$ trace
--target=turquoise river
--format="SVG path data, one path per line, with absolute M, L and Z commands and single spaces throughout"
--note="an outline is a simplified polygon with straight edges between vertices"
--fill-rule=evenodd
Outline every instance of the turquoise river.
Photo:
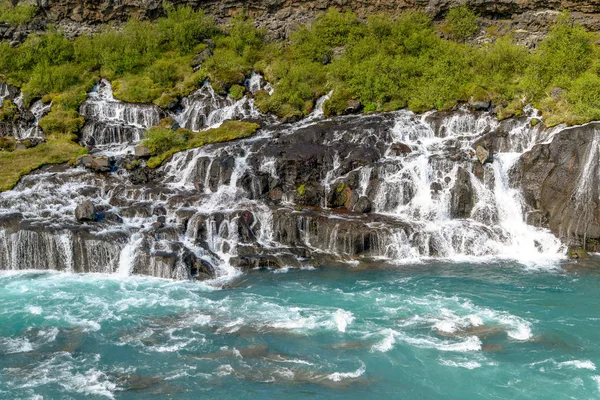
M 596 399 L 600 398 L 600 273 L 593 268 L 531 267 L 505 262 L 473 264 L 439 262 L 392 268 L 327 268 L 249 273 L 228 287 L 217 289 L 205 283 L 180 282 L 146 278 L 36 272 L 0 273 L 0 399 L 301 399 Z

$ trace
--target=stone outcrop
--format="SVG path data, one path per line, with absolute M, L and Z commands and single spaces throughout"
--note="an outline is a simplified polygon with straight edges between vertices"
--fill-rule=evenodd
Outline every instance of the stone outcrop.
M 298 25 L 312 21 L 318 14 L 331 7 L 343 10 L 352 10 L 361 18 L 374 13 L 383 13 L 394 15 L 410 9 L 423 10 L 439 21 L 450 8 L 465 3 L 480 15 L 482 31 L 489 27 L 501 34 L 511 32 L 519 41 L 532 45 L 541 39 L 544 32 L 555 19 L 558 12 L 565 9 L 571 10 L 576 20 L 592 31 L 600 31 L 600 2 L 595 0 L 582 1 L 564 0 L 549 1 L 531 0 L 505 0 L 497 1 L 465 0 L 383 0 L 374 2 L 366 0 L 271 0 L 267 1 L 253 0 L 246 1 L 236 0 L 176 0 L 171 2 L 178 5 L 186 4 L 198 9 L 203 9 L 220 23 L 243 10 L 257 21 L 258 25 L 265 28 L 271 37 L 280 38 L 287 37 Z M 29 26 L 15 28 L 0 24 L 0 38 L 16 42 L 24 40 L 28 33 L 43 30 L 47 23 L 57 24 L 71 37 L 97 30 L 103 24 L 109 22 L 122 22 L 131 17 L 151 19 L 164 15 L 163 0 L 102 0 L 98 1 L 84 0 L 37 0 L 40 7 L 37 19 Z
M 600 234 L 600 124 L 593 123 L 564 130 L 556 134 L 551 143 L 537 145 L 530 151 L 524 154 L 513 172 L 515 184 L 522 187 L 526 201 L 529 207 L 528 222 L 534 225 L 549 227 L 556 234 L 568 239 L 570 245 L 592 247 L 588 250 L 597 251 L 597 244 Z

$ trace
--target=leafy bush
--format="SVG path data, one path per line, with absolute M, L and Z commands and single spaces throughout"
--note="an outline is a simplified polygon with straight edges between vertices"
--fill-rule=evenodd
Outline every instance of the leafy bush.
M 28 24 L 33 18 L 37 10 L 37 7 L 33 5 L 13 5 L 10 0 L 2 0 L 0 3 L 0 22 L 5 22 L 14 27 Z
M 474 12 L 464 5 L 457 7 L 451 9 L 446 16 L 446 30 L 454 39 L 463 41 L 477 33 L 478 29 L 477 17 Z
M 84 117 L 74 110 L 64 110 L 53 106 L 51 112 L 39 120 L 39 125 L 47 135 L 76 135 L 84 125 Z
M 566 98 L 571 102 L 574 113 L 579 117 L 580 121 L 599 120 L 600 118 L 600 78 L 596 73 L 590 72 L 586 72 L 573 82 L 571 89 Z
M 17 108 L 15 104 L 10 100 L 9 101 L 8 99 L 3 101 L 2 105 L 0 108 L 0 123 L 3 122 L 9 122 L 14 120 L 17 115 Z
M 549 32 L 547 36 L 540 44 L 526 75 L 524 86 L 532 98 L 542 95 L 545 90 L 552 86 L 556 86 L 568 89 L 572 81 L 592 66 L 593 61 L 598 55 L 598 50 L 594 43 L 594 36 L 579 25 L 574 24 L 569 13 L 565 12 L 559 15 L 557 22 Z
M 165 2 L 164 7 L 168 17 L 159 19 L 157 23 L 157 34 L 161 45 L 164 50 L 176 51 L 183 55 L 192 52 L 197 45 L 203 40 L 212 36 L 216 33 L 216 28 L 211 17 L 207 17 L 202 10 L 195 11 L 189 6 L 176 7 L 169 3 Z

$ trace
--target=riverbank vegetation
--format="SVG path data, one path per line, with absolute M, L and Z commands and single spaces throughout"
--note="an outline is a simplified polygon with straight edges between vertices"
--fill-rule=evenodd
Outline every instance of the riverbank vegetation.
M 596 35 L 575 24 L 568 13 L 561 14 L 547 36 L 534 51 L 515 43 L 510 36 L 484 35 L 477 25 L 477 16 L 464 6 L 451 10 L 443 23 L 436 24 L 424 13 L 408 12 L 396 18 L 384 15 L 372 15 L 364 22 L 348 11 L 343 13 L 330 9 L 311 24 L 301 27 L 285 42 L 269 42 L 252 21 L 238 14 L 227 27 L 219 27 L 201 11 L 167 5 L 165 17 L 152 22 L 132 20 L 120 27 L 108 26 L 98 33 L 69 40 L 60 32 L 52 30 L 40 35 L 32 35 L 21 45 L 12 48 L 8 43 L 0 43 L 0 77 L 23 90 L 26 105 L 37 99 L 53 102 L 52 112 L 41 123 L 43 130 L 77 132 L 81 125 L 77 110 L 89 90 L 102 76 L 112 81 L 117 99 L 132 102 L 154 103 L 164 108 L 176 107 L 180 99 L 199 87 L 208 78 L 218 93 L 238 98 L 244 94 L 243 82 L 254 71 L 261 72 L 274 87 L 274 93 L 258 92 L 255 100 L 260 109 L 288 119 L 299 118 L 311 112 L 317 98 L 333 90 L 333 95 L 324 108 L 328 116 L 343 113 L 349 102 L 359 103 L 365 112 L 388 111 L 406 107 L 418 112 L 434 109 L 450 109 L 461 102 L 490 100 L 501 118 L 518 114 L 525 104 L 532 103 L 543 111 L 549 124 L 583 122 L 600 117 L 599 54 Z M 483 43 L 478 45 L 469 42 L 477 34 Z
M 600 118 L 600 54 L 596 35 L 575 24 L 568 12 L 561 14 L 545 39 L 533 51 L 516 43 L 510 35 L 502 36 L 480 30 L 476 15 L 464 6 L 451 10 L 444 21 L 433 21 L 423 12 L 408 12 L 397 17 L 375 14 L 362 21 L 352 13 L 330 9 L 310 24 L 301 27 L 286 41 L 269 41 L 253 21 L 241 15 L 233 17 L 226 27 L 219 26 L 201 11 L 166 4 L 166 17 L 151 21 L 132 20 L 120 26 L 108 25 L 98 32 L 69 40 L 62 32 L 50 29 L 44 33 L 31 35 L 18 47 L 0 42 L 0 79 L 20 88 L 25 106 L 38 99 L 52 104 L 51 112 L 39 121 L 40 127 L 60 144 L 62 160 L 66 149 L 78 155 L 82 148 L 65 146 L 82 128 L 85 119 L 77 112 L 88 93 L 101 77 L 111 80 L 116 98 L 130 102 L 153 103 L 166 109 L 176 109 L 181 99 L 198 88 L 208 79 L 217 93 L 239 99 L 245 94 L 244 82 L 255 70 L 274 86 L 274 92 L 259 91 L 254 95 L 256 106 L 287 120 L 299 119 L 311 112 L 319 96 L 332 92 L 331 99 L 324 104 L 325 115 L 338 115 L 349 111 L 378 112 L 408 108 L 416 112 L 451 109 L 462 103 L 492 104 L 500 119 L 521 114 L 524 105 L 531 103 L 542 111 L 546 125 L 581 123 Z M 35 8 L 20 9 L 1 2 L 0 19 L 16 25 L 28 22 L 34 16 Z M 203 141 L 188 133 L 184 141 L 171 144 L 180 150 Z M 168 149 L 156 149 L 153 163 L 158 165 L 173 152 Z M 151 144 L 158 136 L 159 127 L 150 130 L 147 141 Z M 27 158 L 24 150 L 5 159 Z

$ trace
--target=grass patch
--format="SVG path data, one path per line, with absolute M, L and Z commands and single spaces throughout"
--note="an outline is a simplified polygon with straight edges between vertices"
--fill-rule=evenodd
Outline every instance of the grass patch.
M 159 166 L 173 155 L 178 152 L 194 148 L 200 147 L 206 144 L 224 142 L 248 137 L 254 134 L 260 128 L 259 124 L 239 121 L 229 121 L 216 128 L 209 129 L 199 132 L 194 132 L 184 129 L 173 130 L 167 127 L 162 126 L 150 128 L 142 144 L 148 148 L 153 156 L 147 162 L 148 167 L 155 168 Z
M 70 137 L 62 136 L 61 137 L 51 138 L 46 142 L 42 143 L 37 146 L 23 150 L 8 152 L 4 151 L 0 152 L 0 191 L 4 191 L 12 189 L 18 182 L 21 177 L 46 164 L 55 164 L 64 163 L 73 160 L 79 156 L 87 153 L 86 149 L 73 142 Z

